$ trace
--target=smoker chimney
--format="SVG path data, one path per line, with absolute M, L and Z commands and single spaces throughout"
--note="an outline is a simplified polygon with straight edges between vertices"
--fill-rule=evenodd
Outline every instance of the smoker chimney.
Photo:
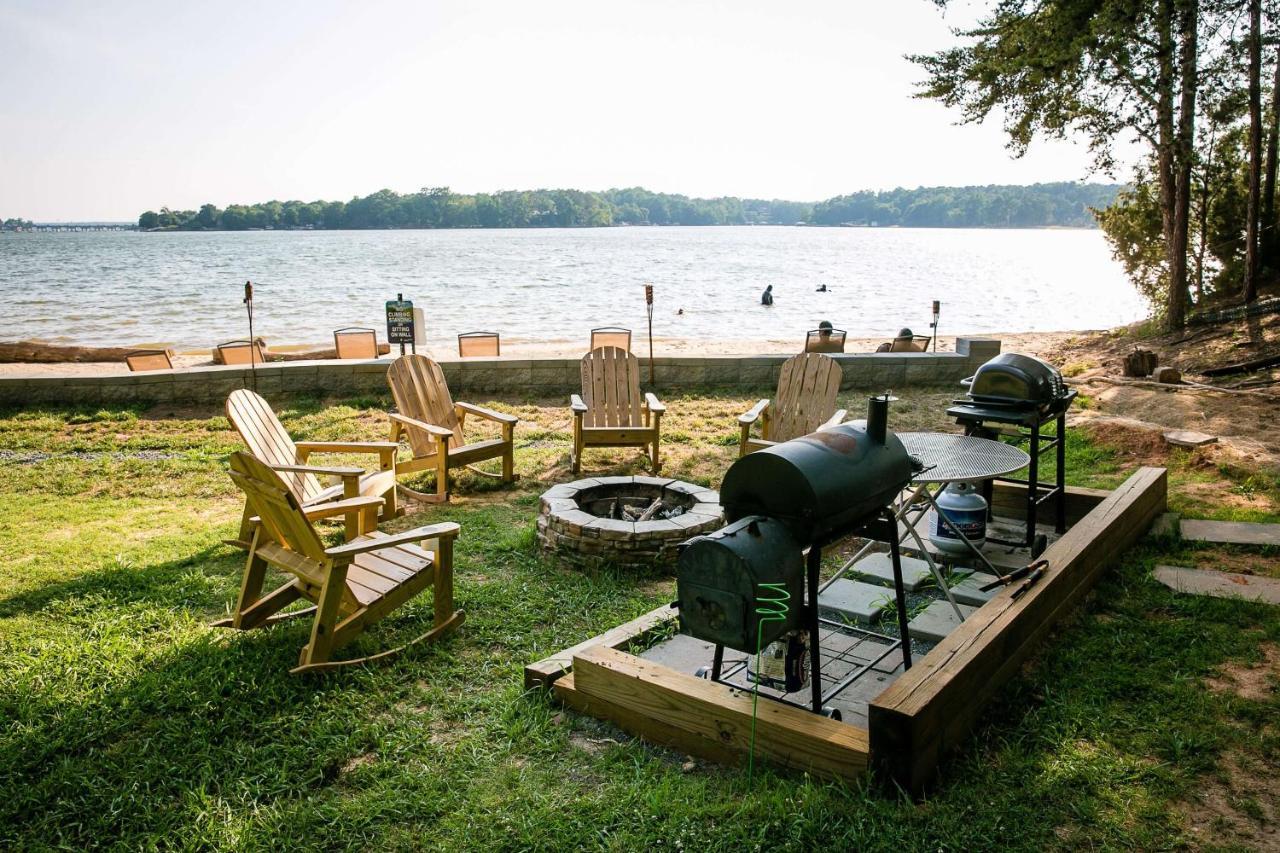
M 886 441 L 887 420 L 889 403 L 898 398 L 892 397 L 887 390 L 884 394 L 875 396 L 869 398 L 867 423 L 866 430 L 868 435 L 873 442 L 879 445 L 884 445 Z

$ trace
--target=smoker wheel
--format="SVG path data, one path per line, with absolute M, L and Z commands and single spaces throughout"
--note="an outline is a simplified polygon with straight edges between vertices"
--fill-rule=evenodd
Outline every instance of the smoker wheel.
M 1039 558 L 1042 553 L 1047 549 L 1047 536 L 1044 534 L 1037 534 L 1033 540 L 1031 550 L 1031 556 L 1033 560 Z

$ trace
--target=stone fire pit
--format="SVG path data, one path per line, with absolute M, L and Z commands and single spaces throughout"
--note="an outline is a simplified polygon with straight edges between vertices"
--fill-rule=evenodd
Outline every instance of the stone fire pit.
M 722 527 L 722 512 L 717 491 L 668 478 L 637 476 L 614 476 L 583 479 L 555 486 L 543 493 L 536 531 L 543 548 L 579 566 L 592 567 L 605 563 L 639 569 L 674 565 L 677 545 L 695 535 Z

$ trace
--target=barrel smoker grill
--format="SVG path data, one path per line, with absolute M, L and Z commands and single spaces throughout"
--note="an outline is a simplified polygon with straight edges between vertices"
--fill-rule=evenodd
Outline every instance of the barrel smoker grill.
M 906 667 L 912 666 L 897 531 L 890 505 L 920 467 L 887 427 L 888 395 L 870 398 L 867 424 L 846 424 L 763 449 L 738 459 L 727 472 L 720 491 L 728 525 L 712 534 L 692 538 L 682 547 L 676 573 L 681 632 L 715 644 L 709 678 L 722 682 L 725 647 L 752 654 L 776 639 L 797 632 L 807 632 L 812 711 L 824 714 L 824 704 L 898 647 Z M 889 545 L 893 569 L 900 639 L 896 639 L 820 618 L 817 604 L 822 547 L 852 534 L 881 541 Z M 887 650 L 874 661 L 854 669 L 824 693 L 823 689 L 820 627 L 824 624 L 839 631 L 854 631 L 887 641 Z M 775 603 L 785 589 L 787 606 L 781 608 Z

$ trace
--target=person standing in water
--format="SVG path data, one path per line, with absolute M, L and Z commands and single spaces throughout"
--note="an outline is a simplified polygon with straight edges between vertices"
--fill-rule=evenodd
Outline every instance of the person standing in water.
M 766 288 L 761 297 L 761 305 L 769 306 L 773 305 L 772 286 L 770 283 Z

